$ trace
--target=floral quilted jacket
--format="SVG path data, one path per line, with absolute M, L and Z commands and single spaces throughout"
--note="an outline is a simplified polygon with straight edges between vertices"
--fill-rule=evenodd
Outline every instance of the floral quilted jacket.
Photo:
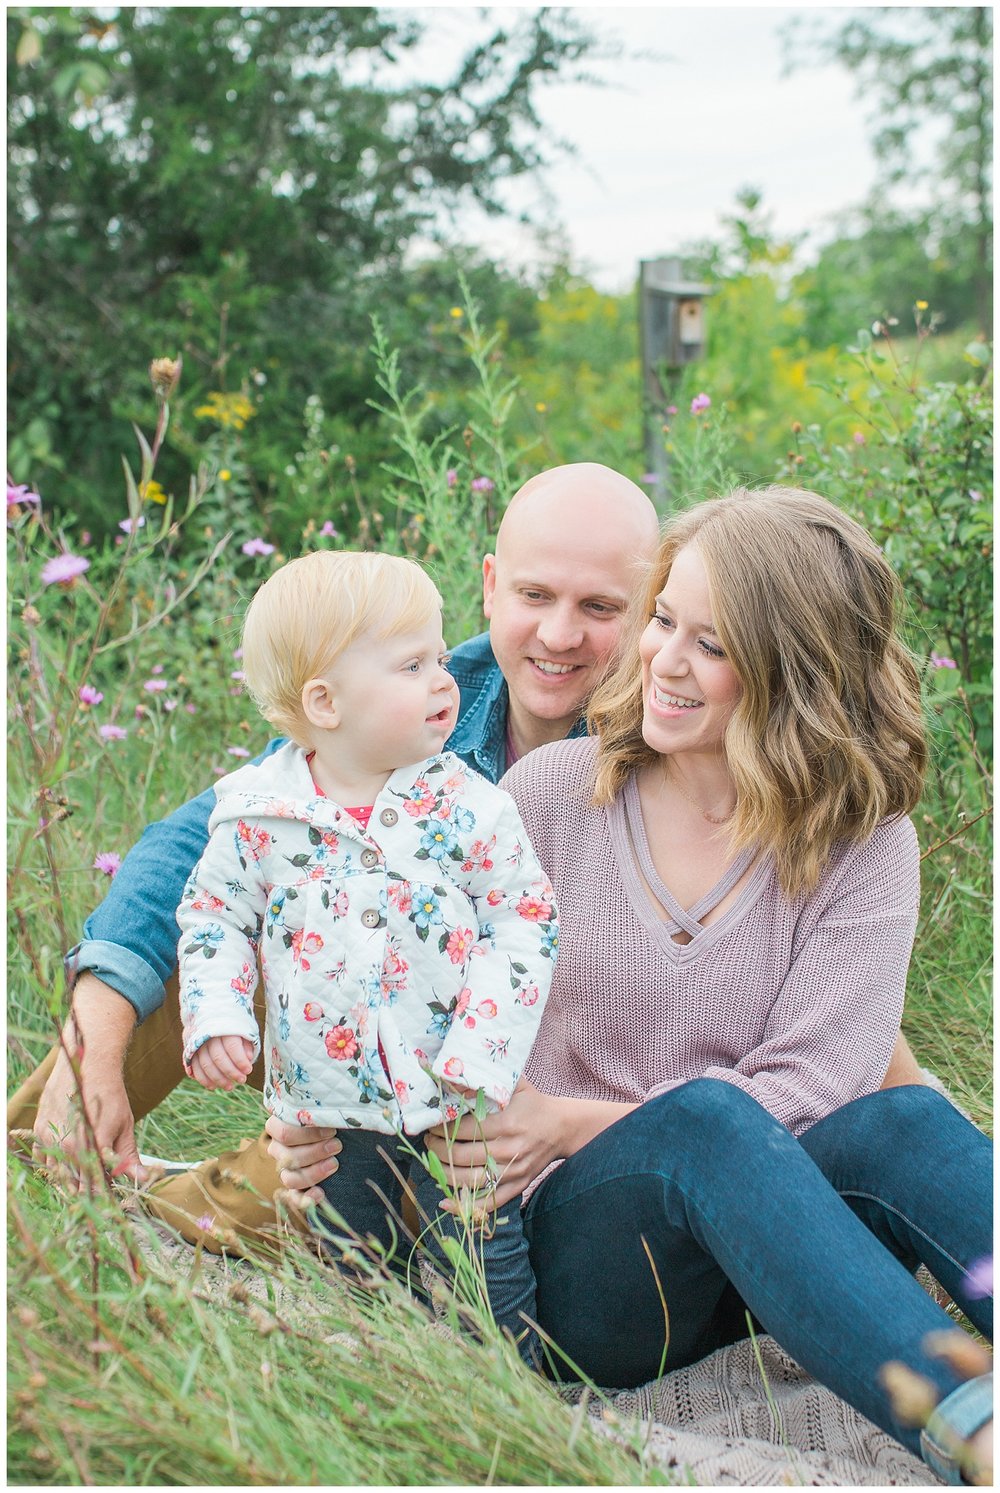
M 284 1121 L 418 1134 L 463 1107 L 448 1085 L 484 1090 L 489 1108 L 504 1107 L 528 1057 L 549 989 L 559 930 L 553 896 L 511 798 L 447 752 L 393 773 L 375 802 L 367 832 L 349 812 L 316 790 L 303 750 L 289 743 L 263 762 L 241 768 L 220 781 L 206 852 L 190 877 L 177 915 L 185 1064 L 203 1042 L 216 1035 L 242 1035 L 260 1047 L 252 1006 L 259 957 L 267 999 L 265 1104 Z

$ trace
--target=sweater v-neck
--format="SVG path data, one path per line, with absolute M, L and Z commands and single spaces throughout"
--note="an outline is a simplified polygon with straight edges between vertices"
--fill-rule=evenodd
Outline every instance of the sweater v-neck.
M 768 857 L 758 857 L 752 846 L 739 854 L 716 883 L 688 909 L 684 909 L 656 871 L 649 846 L 636 777 L 632 775 L 608 810 L 608 819 L 623 884 L 636 916 L 664 950 L 680 961 L 697 958 L 740 920 L 762 891 L 770 869 Z M 741 892 L 720 918 L 705 926 L 702 920 L 717 906 L 748 871 L 756 857 L 759 862 Z M 689 933 L 690 942 L 678 942 L 674 935 L 679 932 Z M 666 917 L 658 916 L 649 894 L 657 900 Z

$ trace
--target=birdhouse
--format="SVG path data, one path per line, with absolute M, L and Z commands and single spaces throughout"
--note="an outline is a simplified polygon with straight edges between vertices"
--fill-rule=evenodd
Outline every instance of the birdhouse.
M 704 356 L 706 337 L 705 299 L 711 292 L 711 287 L 686 279 L 680 258 L 672 257 L 640 262 L 640 318 L 644 392 L 656 403 L 665 397 L 661 372 L 678 370 Z

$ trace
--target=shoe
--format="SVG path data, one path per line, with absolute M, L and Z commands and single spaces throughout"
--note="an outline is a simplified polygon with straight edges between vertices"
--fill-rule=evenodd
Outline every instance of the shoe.
M 921 1433 L 921 1450 L 924 1461 L 948 1485 L 960 1485 L 967 1481 L 962 1472 L 969 1471 L 968 1442 L 993 1417 L 993 1374 L 987 1373 L 961 1384 L 938 1404 Z
M 276 1165 L 268 1153 L 269 1138 L 264 1133 L 255 1140 L 244 1140 L 236 1151 L 227 1152 L 157 1182 L 141 1195 L 145 1211 L 168 1226 L 187 1242 L 213 1254 L 229 1253 L 243 1257 L 279 1254 L 288 1235 L 310 1235 L 309 1223 L 301 1212 L 291 1207 L 279 1211 L 275 1204 L 275 1192 L 283 1191 Z

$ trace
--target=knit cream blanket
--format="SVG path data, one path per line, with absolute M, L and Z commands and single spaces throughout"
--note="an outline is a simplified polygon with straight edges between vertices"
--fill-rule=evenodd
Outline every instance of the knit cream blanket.
M 916 1457 L 808 1375 L 768 1336 L 738 1343 L 633 1391 L 611 1393 L 604 1402 L 589 1404 L 594 1424 L 610 1435 L 621 1435 L 622 1423 L 640 1422 L 648 1441 L 648 1454 L 657 1463 L 700 1486 L 832 1486 L 845 1487 L 940 1486 L 939 1479 Z M 563 1391 L 569 1401 L 579 1403 L 582 1389 Z

